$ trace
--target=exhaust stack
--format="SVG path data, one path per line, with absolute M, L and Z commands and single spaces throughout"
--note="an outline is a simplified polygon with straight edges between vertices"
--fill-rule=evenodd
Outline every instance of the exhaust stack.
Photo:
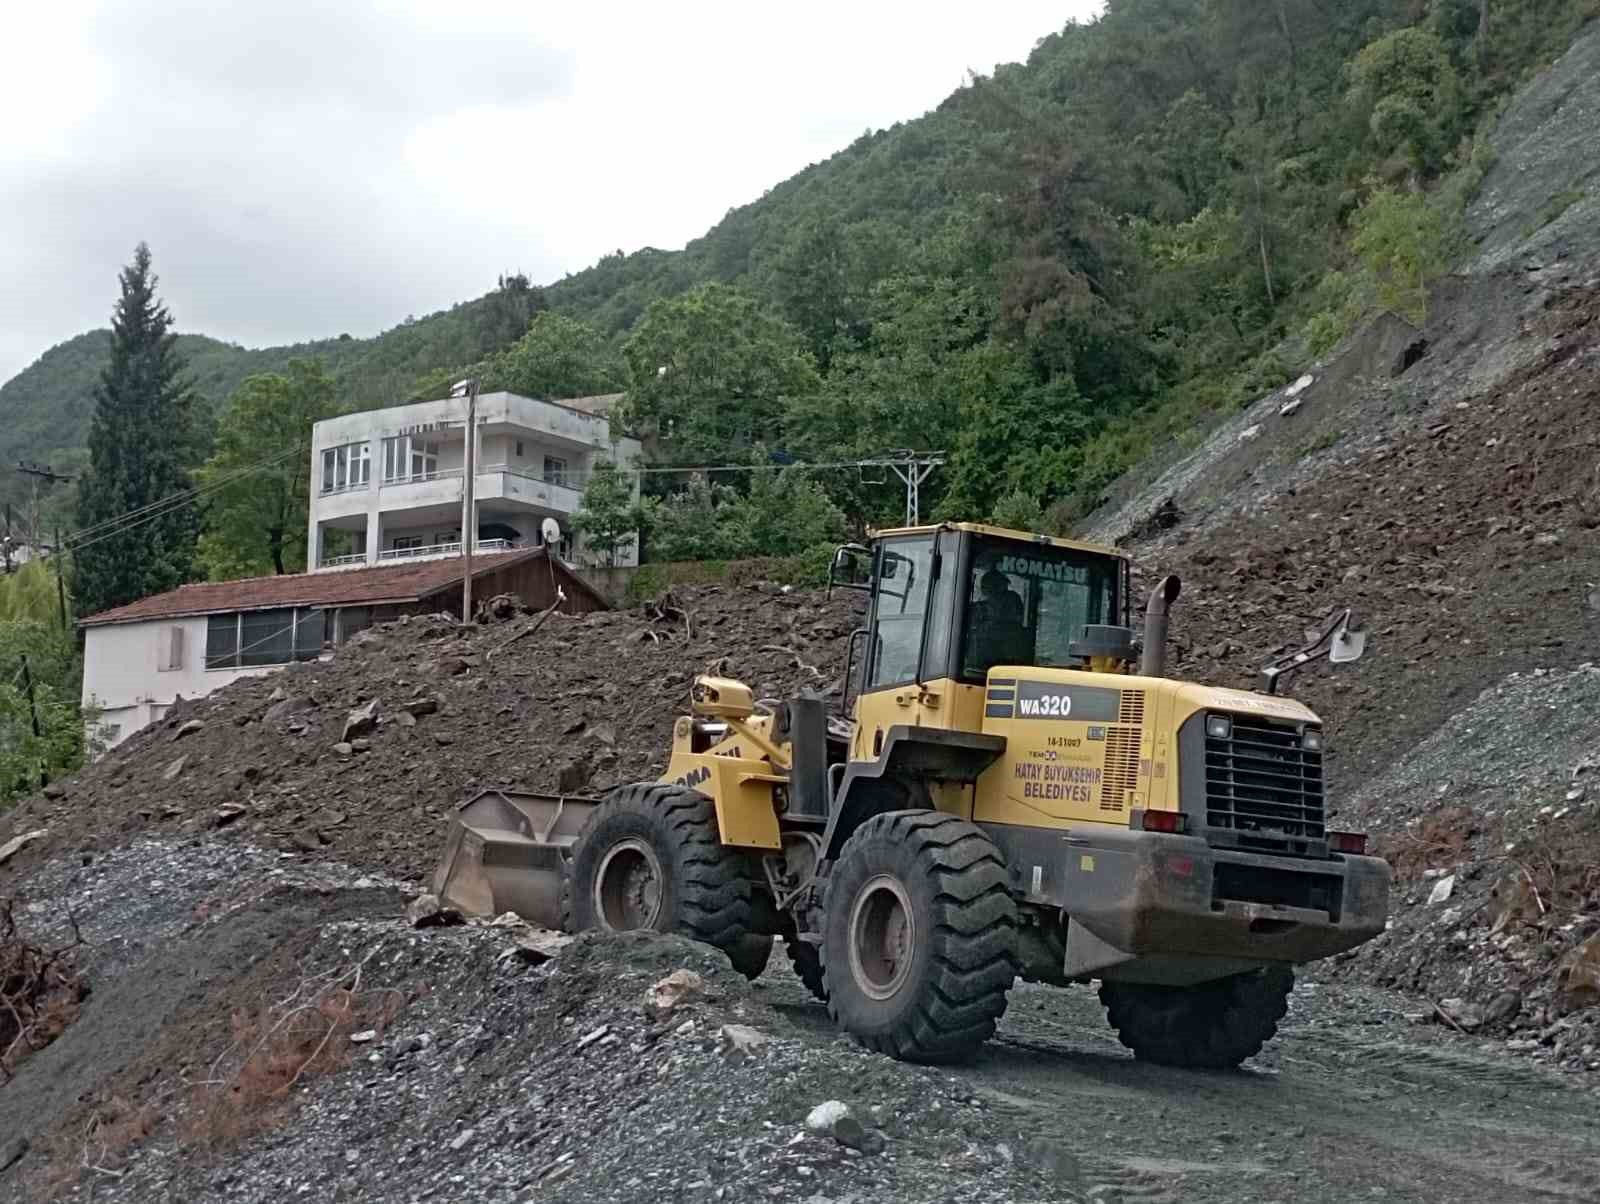
M 1159 581 L 1149 597 L 1146 614 L 1143 647 L 1139 671 L 1142 676 L 1157 677 L 1164 676 L 1169 614 L 1171 607 L 1181 593 L 1181 581 L 1177 575 L 1167 575 Z

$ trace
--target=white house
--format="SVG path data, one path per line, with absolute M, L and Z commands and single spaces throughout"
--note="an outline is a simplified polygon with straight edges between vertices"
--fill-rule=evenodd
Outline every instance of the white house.
M 460 556 L 467 400 L 450 398 L 351 414 L 315 423 L 312 442 L 307 567 L 312 572 L 410 559 Z M 609 461 L 625 467 L 637 461 L 641 450 L 638 440 L 612 437 L 607 412 L 620 395 L 545 402 L 502 391 L 479 396 L 475 486 L 477 548 L 487 551 L 539 545 L 544 519 L 554 519 L 561 532 L 559 555 L 569 562 L 584 558 L 570 536 L 570 516 L 580 508 L 583 485 L 597 462 Z
M 460 612 L 462 572 L 460 558 L 433 558 L 333 573 L 311 573 L 192 584 L 79 620 L 85 635 L 82 703 L 98 710 L 102 735 L 110 746 L 163 717 L 175 700 L 200 698 L 239 678 L 269 672 L 296 661 L 317 659 L 363 628 L 407 613 Z M 549 606 L 559 586 L 565 595 L 564 611 L 578 613 L 607 608 L 604 598 L 543 547 L 487 552 L 473 562 L 474 598 L 512 592 L 534 607 Z

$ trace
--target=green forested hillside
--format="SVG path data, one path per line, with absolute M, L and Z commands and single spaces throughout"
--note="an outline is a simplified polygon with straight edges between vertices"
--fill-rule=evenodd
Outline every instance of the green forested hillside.
M 1152 437 L 1277 383 L 1291 367 L 1283 346 L 1323 349 L 1368 305 L 1417 306 L 1424 277 L 1448 263 L 1454 218 L 1483 165 L 1475 136 L 1511 88 L 1558 54 L 1600 6 L 1596 0 L 1113 0 L 1101 20 L 1045 36 L 1028 60 L 971 82 L 926 116 L 871 134 L 736 210 L 685 250 L 620 253 L 540 290 L 515 277 L 483 297 L 377 336 L 251 351 L 188 335 L 182 346 L 203 394 L 218 403 L 247 375 L 311 357 L 329 369 L 344 403 L 372 407 L 431 392 L 472 363 L 494 384 L 553 392 L 627 388 L 626 421 L 659 441 L 663 458 L 683 464 L 784 452 L 816 461 L 899 447 L 945 448 L 952 461 L 929 485 L 946 513 L 988 515 L 1006 494 L 1065 513 L 1088 502 Z M 0 390 L 0 458 L 44 458 L 81 445 L 103 331 L 65 342 Z M 895 491 L 839 474 L 820 480 L 853 519 L 892 513 Z

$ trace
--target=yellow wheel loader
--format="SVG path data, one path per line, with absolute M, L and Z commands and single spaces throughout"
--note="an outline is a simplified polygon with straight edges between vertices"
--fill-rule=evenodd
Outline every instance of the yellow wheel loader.
M 1322 724 L 1310 709 L 1275 693 L 1281 677 L 1325 653 L 1336 663 L 1360 656 L 1365 641 L 1348 611 L 1336 615 L 1317 640 L 1266 668 L 1259 692 L 1204 687 L 1164 676 L 1167 618 L 1180 584 L 1166 577 L 1148 600 L 1141 649 L 1134 638 L 1129 561 L 1115 550 L 968 523 L 883 531 L 836 555 L 837 584 L 869 593 L 867 625 L 850 637 L 843 717 L 829 715 L 821 698 L 797 697 L 762 706 L 739 681 L 698 677 L 662 780 L 619 787 L 600 800 L 502 791 L 483 791 L 459 808 L 433 888 L 451 904 L 483 914 L 511 909 L 547 927 L 674 930 L 720 948 L 749 976 L 760 974 L 779 935 L 798 974 L 840 1025 L 869 1047 L 899 1058 L 932 1062 L 965 1056 L 991 1037 L 1015 977 L 1059 985 L 1096 981 L 1113 1027 L 1141 1059 L 1211 1069 L 1234 1066 L 1260 1049 L 1284 1014 L 1295 965 L 1353 948 L 1385 928 L 1389 867 L 1365 853 L 1365 836 L 1327 828 Z

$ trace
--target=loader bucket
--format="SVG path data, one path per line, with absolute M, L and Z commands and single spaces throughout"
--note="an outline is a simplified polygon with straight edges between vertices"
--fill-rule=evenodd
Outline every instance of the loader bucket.
M 433 877 L 432 890 L 444 903 L 467 914 L 496 915 L 510 911 L 535 924 L 558 931 L 561 927 L 560 900 L 566 860 L 582 825 L 599 800 L 591 798 L 490 788 L 478 792 L 460 805 L 453 816 L 443 856 Z

